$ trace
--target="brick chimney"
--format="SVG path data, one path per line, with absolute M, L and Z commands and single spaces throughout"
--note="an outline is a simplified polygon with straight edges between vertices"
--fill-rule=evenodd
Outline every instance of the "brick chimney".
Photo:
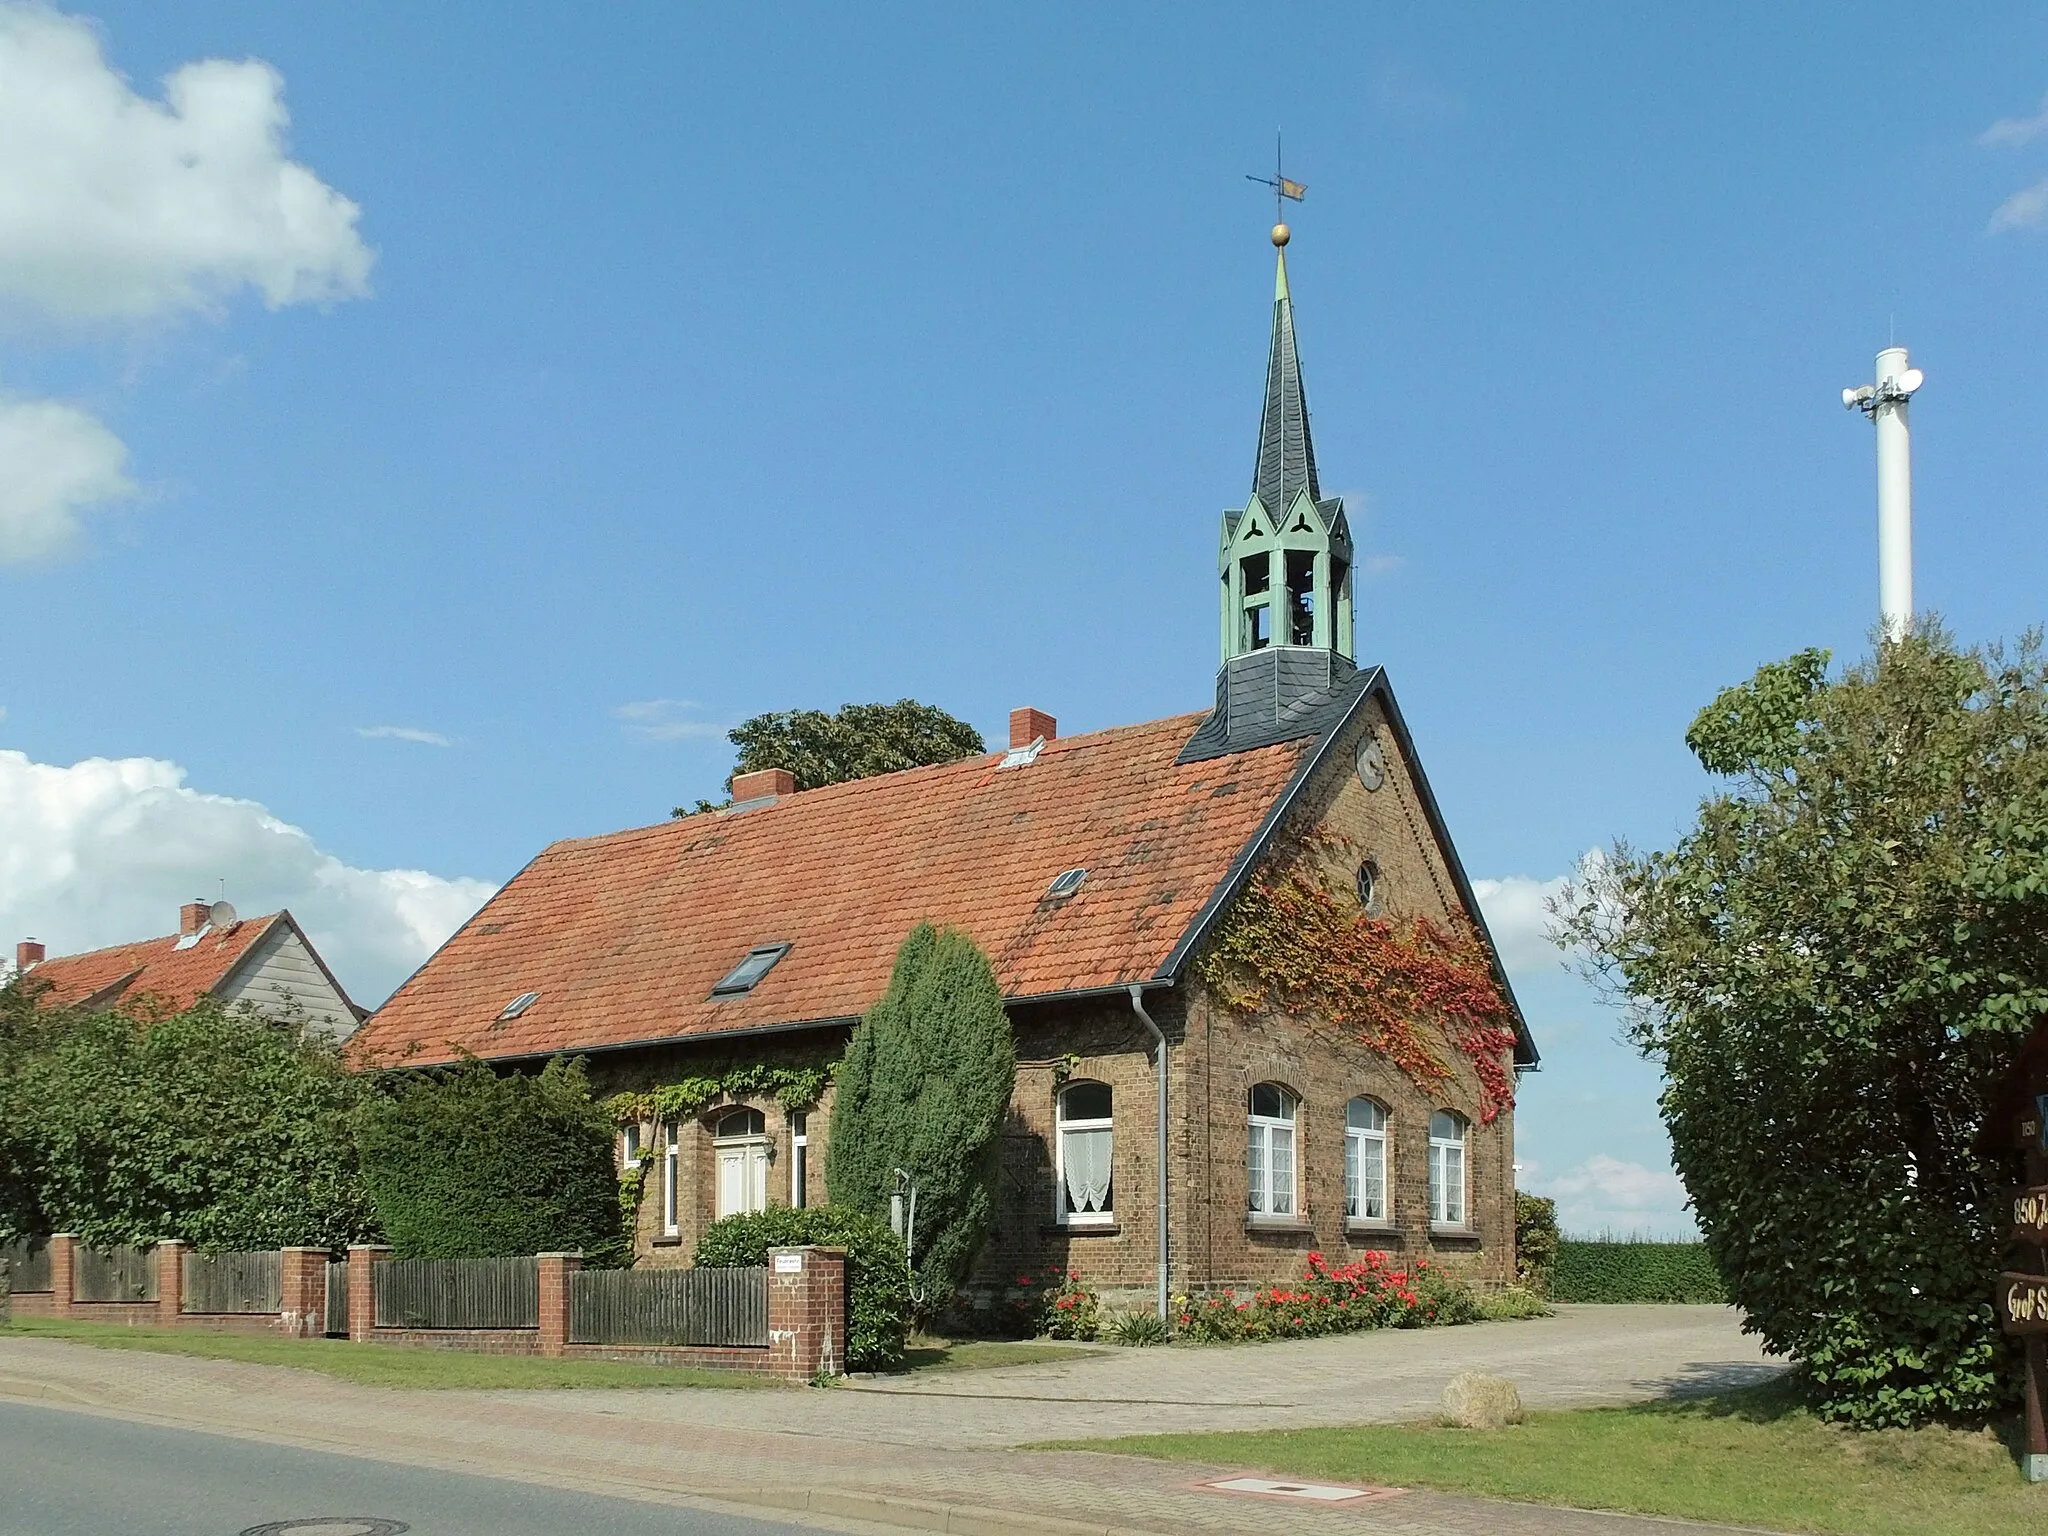
M 1041 739 L 1051 741 L 1057 737 L 1056 717 L 1035 708 L 1025 707 L 1012 710 L 1010 717 L 1009 746 L 1013 749 L 1029 746 L 1033 741 Z
M 203 931 L 210 922 L 211 903 L 203 900 L 197 900 L 180 905 L 180 937 L 190 937 Z
M 17 943 L 15 962 L 17 974 L 25 972 L 45 959 L 46 951 L 44 944 L 34 939 L 28 939 Z
M 737 775 L 732 780 L 732 799 L 735 804 L 790 795 L 795 792 L 794 776 L 790 771 L 780 768 L 770 768 Z

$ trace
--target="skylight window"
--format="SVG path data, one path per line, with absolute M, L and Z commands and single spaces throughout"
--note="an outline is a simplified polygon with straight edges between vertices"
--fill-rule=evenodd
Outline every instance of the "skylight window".
M 1064 871 L 1055 877 L 1047 892 L 1048 898 L 1061 899 L 1072 895 L 1079 889 L 1085 880 L 1088 872 L 1085 868 L 1077 868 Z
M 497 1016 L 500 1021 L 510 1020 L 519 1017 L 538 1000 L 541 994 L 537 991 L 528 991 L 520 994 L 512 999 Z
M 712 988 L 712 997 L 741 995 L 753 989 L 792 947 L 789 942 L 754 947 L 738 965 Z

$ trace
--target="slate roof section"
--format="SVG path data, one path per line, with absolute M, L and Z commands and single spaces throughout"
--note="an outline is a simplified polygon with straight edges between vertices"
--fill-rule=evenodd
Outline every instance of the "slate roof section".
M 222 985 L 277 921 L 290 921 L 282 912 L 239 921 L 220 931 L 208 929 L 189 947 L 178 949 L 179 936 L 171 935 L 73 955 L 47 958 L 33 967 L 29 975 L 51 986 L 39 1001 L 45 1006 L 81 1005 L 100 1008 L 150 997 L 173 1012 L 184 1009 Z
M 1020 1000 L 1152 981 L 1287 795 L 1315 742 L 1306 736 L 1191 765 L 1176 760 L 1204 716 L 1194 714 L 1048 742 L 1031 765 L 1000 770 L 1001 753 L 798 793 L 752 811 L 702 814 L 607 836 L 554 843 L 519 873 L 355 1034 L 348 1049 L 363 1063 L 427 1065 L 463 1052 L 499 1059 L 851 1020 L 882 994 L 899 941 L 922 918 L 964 928 L 991 957 L 1006 997 Z M 784 941 L 792 949 L 749 993 L 714 999 L 710 990 L 752 947 Z M 1061 901 L 1046 895 L 1055 876 L 1076 866 L 1090 871 L 1077 893 Z M 531 989 L 541 996 L 514 1020 L 497 1018 L 514 996 Z

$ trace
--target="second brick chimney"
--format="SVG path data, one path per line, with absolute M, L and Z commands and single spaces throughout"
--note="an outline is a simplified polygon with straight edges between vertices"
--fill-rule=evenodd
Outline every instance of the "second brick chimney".
M 787 769 L 770 768 L 736 775 L 732 782 L 731 794 L 734 805 L 779 797 L 795 793 L 794 775 Z
M 211 904 L 203 900 L 186 902 L 180 908 L 180 937 L 189 937 L 202 932 L 210 922 Z
M 1057 721 L 1051 714 L 1034 708 L 1025 707 L 1012 710 L 1010 717 L 1009 746 L 1014 749 L 1028 746 L 1036 740 L 1052 741 L 1057 736 Z
M 45 959 L 46 951 L 44 944 L 34 939 L 28 939 L 17 943 L 15 962 L 17 974 L 25 972 Z

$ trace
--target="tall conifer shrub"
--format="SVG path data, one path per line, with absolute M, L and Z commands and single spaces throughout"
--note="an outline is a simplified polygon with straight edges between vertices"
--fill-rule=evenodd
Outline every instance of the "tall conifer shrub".
M 857 1026 L 837 1077 L 826 1170 L 830 1201 L 887 1221 L 899 1169 L 908 1173 L 918 1189 L 912 1262 L 920 1311 L 927 1315 L 944 1310 L 963 1281 L 989 1227 L 999 1151 L 997 1136 L 1015 1084 L 1015 1044 L 988 957 L 964 934 L 926 924 L 914 928 L 899 949 L 888 989 Z

